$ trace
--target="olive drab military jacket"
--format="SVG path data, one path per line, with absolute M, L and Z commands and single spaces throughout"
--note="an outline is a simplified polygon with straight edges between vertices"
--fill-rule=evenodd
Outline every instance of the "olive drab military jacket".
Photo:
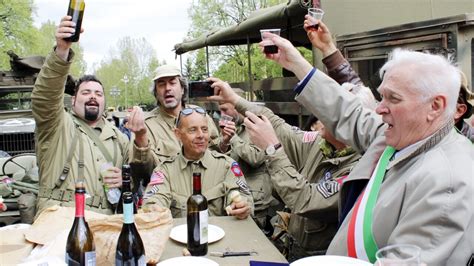
M 215 151 L 207 150 L 201 159 L 194 161 L 188 160 L 181 153 L 175 156 L 165 160 L 158 166 L 154 170 L 151 177 L 144 196 L 144 205 L 157 204 L 162 207 L 170 208 L 173 217 L 186 217 L 186 203 L 189 197 L 192 193 L 192 178 L 193 172 L 201 172 L 201 193 L 206 197 L 208 202 L 209 214 L 215 216 L 226 216 L 225 208 L 232 203 L 230 196 L 230 191 L 237 190 L 253 209 L 253 200 L 243 174 L 239 166 L 235 161 L 228 157 Z
M 288 124 L 269 109 L 256 106 L 248 101 L 242 99 L 237 103 L 236 108 L 239 112 L 252 111 L 259 115 L 265 115 L 270 121 L 283 147 L 272 156 L 266 156 L 266 164 L 276 191 L 291 211 L 290 223 L 288 229 L 289 233 L 298 243 L 302 247 L 308 251 L 314 251 L 323 250 L 327 248 L 336 231 L 338 219 L 338 204 L 340 184 L 349 173 L 360 157 L 359 155 L 349 148 L 338 156 L 324 156 L 321 146 L 323 141 L 318 132 L 301 130 Z
M 251 192 L 254 201 L 255 211 L 255 217 L 259 217 L 261 216 L 265 217 L 270 206 L 278 204 L 278 202 L 272 195 L 273 188 L 270 176 L 265 165 L 265 152 L 250 142 L 250 138 L 244 126 L 241 122 L 237 127 L 236 134 L 231 138 L 230 143 L 231 148 L 229 154 L 229 156 L 238 162 L 245 175 L 246 180 Z
M 37 215 L 47 207 L 57 204 L 64 206 L 74 206 L 74 197 L 75 181 L 78 177 L 78 162 L 80 158 L 79 152 L 81 144 L 83 152 L 85 185 L 87 194 L 91 196 L 86 201 L 86 209 L 108 214 L 112 214 L 112 206 L 108 203 L 104 189 L 104 184 L 100 172 L 100 166 L 108 162 L 104 155 L 80 124 L 75 122 L 74 114 L 65 111 L 63 102 L 64 94 L 64 87 L 73 55 L 72 49 L 68 63 L 59 58 L 54 51 L 49 54 L 37 78 L 32 95 L 32 109 L 36 124 L 36 153 L 38 160 L 40 177 L 39 178 L 39 192 L 37 204 Z M 94 130 L 98 133 L 100 139 L 112 157 L 116 158 L 115 166 L 120 167 L 123 163 L 128 161 L 129 142 L 126 136 L 105 119 L 102 119 Z M 75 138 L 79 139 L 73 152 L 68 175 L 64 181 L 58 181 L 67 161 L 68 154 Z
M 152 171 L 158 164 L 160 162 L 179 153 L 181 149 L 181 145 L 179 141 L 176 137 L 174 131 L 176 121 L 176 117 L 166 113 L 162 108 L 158 107 L 145 114 L 145 124 L 147 128 L 149 143 L 148 147 L 138 147 L 134 144 L 132 156 L 133 162 L 139 164 L 142 169 L 136 169 L 146 176 L 150 176 Z M 210 140 L 209 147 L 212 150 L 217 150 L 220 141 L 218 129 L 211 117 L 207 115 Z M 186 107 L 197 107 L 194 105 L 186 105 Z

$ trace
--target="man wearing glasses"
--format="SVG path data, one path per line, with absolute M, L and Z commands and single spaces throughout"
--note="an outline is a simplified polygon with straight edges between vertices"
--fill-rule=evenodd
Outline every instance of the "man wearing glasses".
M 186 217 L 186 201 L 192 193 L 192 174 L 196 172 L 201 173 L 202 194 L 207 198 L 210 215 L 219 216 L 226 216 L 226 207 L 230 206 L 228 214 L 244 220 L 253 210 L 253 201 L 244 177 L 239 165 L 229 157 L 217 152 L 208 150 L 209 138 L 208 116 L 203 108 L 183 108 L 179 113 L 174 131 L 176 138 L 182 143 L 182 152 L 173 157 L 164 160 L 159 166 L 155 168 L 146 189 L 143 207 L 145 211 L 151 211 L 163 207 L 170 208 L 173 217 Z M 239 191 L 241 200 L 232 200 L 231 195 L 233 191 Z
M 157 67 L 151 90 L 156 99 L 158 107 L 146 114 L 139 108 L 135 107 L 131 114 L 127 126 L 134 134 L 134 143 L 132 159 L 141 167 L 133 168 L 141 171 L 140 175 L 148 179 L 154 167 L 161 161 L 180 152 L 180 143 L 176 138 L 174 133 L 175 121 L 182 109 L 186 107 L 196 107 L 191 105 L 186 104 L 187 84 L 185 80 L 181 75 L 180 69 L 172 65 L 164 65 Z M 218 150 L 219 133 L 211 117 L 206 117 L 208 125 L 210 139 L 209 148 Z

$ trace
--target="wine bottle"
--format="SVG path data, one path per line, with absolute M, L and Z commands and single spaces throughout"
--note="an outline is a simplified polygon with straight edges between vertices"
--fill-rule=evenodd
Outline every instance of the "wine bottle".
M 189 198 L 187 202 L 187 248 L 192 256 L 203 256 L 207 254 L 208 248 L 208 205 L 207 200 L 201 193 L 201 173 L 193 173 L 193 194 Z
M 142 266 L 146 265 L 145 252 L 144 246 L 142 240 L 136 227 L 134 221 L 133 206 L 134 204 L 132 194 L 131 192 L 125 192 L 123 195 L 123 226 L 117 242 L 116 255 L 115 260 L 117 265 L 127 265 L 132 266 L 137 265 Z
M 121 195 L 118 204 L 117 203 L 116 213 L 119 214 L 123 213 L 123 197 L 124 193 L 129 192 L 131 192 L 131 170 L 130 165 L 126 165 L 128 164 L 122 166 L 122 184 Z M 133 213 L 136 214 L 137 212 L 137 203 L 135 197 L 132 196 L 133 200 Z
M 76 23 L 75 27 L 75 31 L 72 36 L 65 38 L 64 39 L 64 40 L 72 42 L 77 42 L 79 39 L 82 23 L 83 15 L 85 7 L 85 1 L 83 0 L 70 0 L 67 15 L 72 17 L 72 22 Z
M 95 245 L 93 235 L 86 222 L 84 216 L 85 191 L 84 182 L 77 182 L 75 190 L 75 218 L 67 239 L 66 248 L 66 263 L 69 265 L 87 265 L 85 266 L 96 265 L 96 258 Z

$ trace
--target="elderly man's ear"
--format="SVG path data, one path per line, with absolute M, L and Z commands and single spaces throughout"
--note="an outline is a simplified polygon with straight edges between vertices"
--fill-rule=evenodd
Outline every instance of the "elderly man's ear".
M 174 131 L 175 135 L 180 142 L 182 142 L 181 139 L 182 141 L 181 135 L 181 131 L 177 128 L 175 128 Z
M 433 121 L 442 116 L 444 112 L 446 109 L 447 104 L 447 100 L 445 96 L 443 95 L 438 95 L 432 100 L 431 105 L 431 110 L 428 114 L 427 120 L 429 121 Z

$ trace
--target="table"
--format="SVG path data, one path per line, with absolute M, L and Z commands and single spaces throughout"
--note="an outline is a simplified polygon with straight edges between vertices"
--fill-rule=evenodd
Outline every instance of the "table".
M 225 232 L 224 238 L 214 243 L 209 244 L 207 258 L 212 259 L 220 265 L 249 265 L 250 260 L 274 262 L 288 262 L 285 258 L 267 238 L 260 229 L 250 217 L 244 220 L 238 220 L 234 217 L 226 216 L 213 216 L 209 218 L 209 224 L 216 225 L 222 228 Z M 187 245 L 175 241 L 170 238 L 167 242 L 160 261 L 175 257 L 182 256 L 182 251 Z M 226 251 L 227 247 L 231 251 L 257 251 L 258 255 L 235 257 L 225 257 L 225 258 L 210 256 L 209 252 L 221 252 Z M 174 221 L 174 226 L 187 223 L 185 218 L 176 218 Z

